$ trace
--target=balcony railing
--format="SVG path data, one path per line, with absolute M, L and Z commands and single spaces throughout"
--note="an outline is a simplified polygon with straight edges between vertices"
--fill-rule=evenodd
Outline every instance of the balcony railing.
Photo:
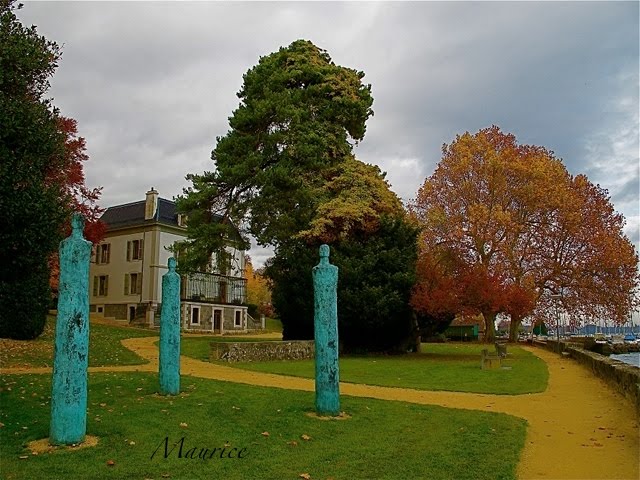
M 228 276 L 210 273 L 194 273 L 196 274 L 182 275 L 181 280 L 181 299 L 184 301 L 188 300 L 211 303 L 226 304 L 241 304 L 246 302 L 246 285 L 247 281 L 245 278 Z

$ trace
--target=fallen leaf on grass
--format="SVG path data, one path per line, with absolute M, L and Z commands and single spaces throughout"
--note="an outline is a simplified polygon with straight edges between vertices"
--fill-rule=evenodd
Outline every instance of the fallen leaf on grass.
M 310 474 L 306 473 L 303 473 L 299 475 L 299 478 L 301 478 L 305 480 L 310 480 L 311 478 Z
M 106 462 L 107 466 L 113 466 L 115 465 L 115 461 L 111 460 L 109 460 Z
M 270 436 L 269 432 L 265 431 L 266 432 L 262 432 L 261 436 L 262 435 L 266 437 L 269 437 Z
M 182 422 L 178 425 L 183 428 L 187 428 L 188 426 L 188 424 L 184 422 Z
M 311 437 L 306 434 L 302 434 L 304 435 L 301 435 L 301 439 L 307 441 L 311 440 Z
M 18 459 L 27 459 L 30 457 L 27 455 L 23 455 L 18 457 L 20 458 Z
M 287 444 L 293 446 L 297 446 L 298 444 L 298 442 L 296 441 L 289 441 L 291 442 L 287 442 Z

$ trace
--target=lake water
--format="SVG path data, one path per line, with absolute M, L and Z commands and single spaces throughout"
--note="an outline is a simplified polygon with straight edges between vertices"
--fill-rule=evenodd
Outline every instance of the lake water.
M 640 368 L 640 352 L 631 352 L 633 353 L 619 354 L 612 354 L 609 358 L 617 360 Z

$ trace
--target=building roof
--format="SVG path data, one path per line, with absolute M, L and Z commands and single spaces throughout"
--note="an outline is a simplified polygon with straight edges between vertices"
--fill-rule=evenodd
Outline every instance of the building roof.
M 145 220 L 145 200 L 107 208 L 100 219 L 106 224 L 109 230 L 127 227 L 141 226 L 157 222 L 163 224 L 178 227 L 176 204 L 172 201 L 158 197 L 158 207 L 155 215 L 153 219 Z
M 475 316 L 473 315 L 457 315 L 454 319 L 450 325 L 453 326 L 471 326 L 475 325 L 484 326 L 484 322 L 480 315 Z
M 107 225 L 107 231 L 131 227 L 138 227 L 158 223 L 164 225 L 176 227 L 184 229 L 184 226 L 178 224 L 178 214 L 175 202 L 162 198 L 158 198 L 156 213 L 152 219 L 145 220 L 145 210 L 146 200 L 108 207 L 99 219 Z M 236 227 L 233 226 L 234 233 L 231 238 L 239 241 L 241 237 Z M 224 218 L 214 214 L 213 217 L 220 221 Z

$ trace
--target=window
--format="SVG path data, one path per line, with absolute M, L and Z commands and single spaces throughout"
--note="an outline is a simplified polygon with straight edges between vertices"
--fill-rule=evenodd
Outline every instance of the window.
M 132 273 L 128 274 L 125 274 L 124 291 L 124 295 L 132 295 L 141 293 L 142 278 L 142 273 Z
M 93 296 L 108 296 L 108 275 L 103 275 L 101 276 L 94 276 L 93 289 Z
M 177 221 L 178 225 L 182 227 L 186 227 L 188 216 L 185 214 L 178 214 L 177 217 Z
M 200 323 L 199 313 L 200 311 L 200 307 L 192 306 L 191 309 L 191 324 L 194 324 L 199 325 Z
M 242 311 L 240 310 L 235 310 L 234 327 L 242 327 Z
M 141 260 L 142 258 L 143 243 L 142 240 L 127 241 L 127 261 L 134 261 Z
M 97 246 L 96 253 L 96 264 L 105 264 L 109 263 L 110 257 L 110 243 L 102 244 Z

